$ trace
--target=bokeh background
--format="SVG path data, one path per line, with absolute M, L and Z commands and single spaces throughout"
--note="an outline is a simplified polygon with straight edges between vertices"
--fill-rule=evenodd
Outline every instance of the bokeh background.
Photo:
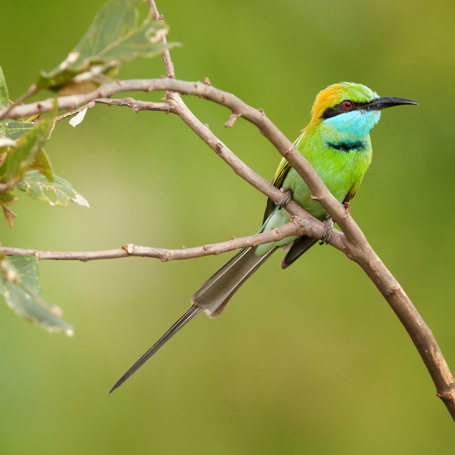
M 193 291 L 230 256 L 167 263 L 139 258 L 83 263 L 42 262 L 40 269 L 45 298 L 63 307 L 66 319 L 75 325 L 75 336 L 52 335 L 23 321 L 3 305 L 0 309 L 0 454 L 221 454 L 452 454 L 455 440 L 452 423 L 414 346 L 391 310 L 360 268 L 331 247 L 315 247 L 289 270 L 280 271 L 278 253 L 243 287 L 220 319 L 197 318 L 118 391 L 108 397 L 109 388 L 187 308 Z M 454 213 L 453 209 L 455 160 L 453 134 L 455 4 L 450 0 L 392 0 L 260 1 L 158 0 L 158 8 L 172 28 L 168 39 L 184 44 L 172 51 L 177 77 L 191 81 L 209 77 L 213 85 L 238 95 L 246 102 L 264 111 L 291 140 L 307 123 L 315 93 L 336 81 L 363 82 L 382 95 L 407 97 L 419 101 L 421 106 L 388 109 L 372 133 L 374 161 L 353 204 L 353 215 L 376 250 L 406 290 L 433 331 L 448 362 L 455 368 Z M 1 220 L 0 240 L 6 246 L 54 250 L 94 250 L 114 248 L 126 243 L 171 248 L 201 245 L 257 232 L 266 200 L 239 178 L 176 117 L 146 111 L 136 115 L 130 109 L 99 106 L 89 112 L 79 128 L 60 123 L 47 147 L 56 174 L 67 179 L 90 201 L 91 209 L 74 205 L 62 210 L 29 199 L 23 192 L 13 208 L 19 215 L 12 230 Z M 50 70 L 62 61 L 83 34 L 104 1 L 80 0 L 76 4 L 50 0 L 1 3 L 0 59 L 13 100 L 33 82 L 40 69 Z M 238 156 L 265 178 L 272 178 L 280 156 L 256 129 L 240 119 L 232 130 L 222 128 L 230 112 L 198 98 L 185 98 L 189 106 Z M 165 73 L 160 58 L 136 61 L 123 67 L 120 78 L 151 78 Z M 163 94 L 133 94 L 143 99 L 158 100 Z

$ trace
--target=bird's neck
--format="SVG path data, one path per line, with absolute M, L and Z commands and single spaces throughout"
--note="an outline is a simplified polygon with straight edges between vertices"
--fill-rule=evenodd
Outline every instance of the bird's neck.
M 374 111 L 366 112 L 358 111 L 352 112 L 336 116 L 325 120 L 318 125 L 320 136 L 325 145 L 339 151 L 345 152 L 365 150 L 369 140 L 369 132 L 380 119 L 380 111 Z

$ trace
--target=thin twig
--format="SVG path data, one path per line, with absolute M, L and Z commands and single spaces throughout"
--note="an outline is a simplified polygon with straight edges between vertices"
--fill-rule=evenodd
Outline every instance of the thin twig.
M 34 84 L 30 86 L 28 90 L 14 102 L 4 110 L 5 111 L 0 114 L 0 120 L 6 118 L 10 111 L 17 106 L 23 102 L 38 91 L 36 85 Z
M 70 111 L 55 118 L 53 128 L 54 128 L 57 122 L 74 115 L 84 110 L 90 109 L 94 107 L 96 100 L 92 101 L 86 105 Z
M 87 252 L 68 252 L 46 251 L 5 247 L 0 247 L 0 253 L 8 256 L 19 255 L 32 255 L 41 260 L 73 260 L 86 261 L 132 257 L 142 257 L 157 258 L 164 262 L 174 260 L 190 259 L 212 255 L 216 255 L 242 248 L 255 246 L 270 242 L 275 242 L 290 236 L 310 235 L 317 238 L 322 238 L 325 232 L 325 226 L 316 219 L 308 220 L 293 217 L 289 223 L 268 232 L 240 238 L 235 238 L 229 241 L 190 248 L 176 249 L 165 249 L 139 246 L 130 244 L 118 249 Z M 335 230 L 332 234 L 333 245 L 341 249 L 343 245 L 343 236 L 340 232 Z
M 50 137 L 54 130 L 57 123 L 58 122 L 66 118 L 70 117 L 83 111 L 86 110 L 93 108 L 95 105 L 95 101 L 91 101 L 86 105 L 70 111 L 66 113 L 54 118 L 53 123 L 51 129 L 49 133 L 49 137 Z
M 105 104 L 111 106 L 124 106 L 129 107 L 136 113 L 144 110 L 155 111 L 160 111 L 169 113 L 173 110 L 171 106 L 168 102 L 162 103 L 150 102 L 137 100 L 133 98 L 130 97 L 121 99 L 102 98 L 94 99 L 94 103 L 98 103 Z
M 167 77 L 171 78 L 175 78 L 174 66 L 171 59 L 170 54 L 168 49 L 165 49 L 162 54 L 162 56 L 166 72 Z M 155 21 L 161 21 L 165 18 L 159 14 L 154 0 L 147 0 L 149 5 L 152 16 Z M 163 34 L 160 39 L 163 44 L 167 44 L 167 40 L 165 35 Z

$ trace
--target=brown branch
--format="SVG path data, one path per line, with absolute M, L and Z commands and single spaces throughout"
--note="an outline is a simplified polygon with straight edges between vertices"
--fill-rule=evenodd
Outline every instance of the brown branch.
M 270 242 L 275 242 L 287 237 L 295 235 L 308 235 L 318 238 L 322 238 L 325 232 L 324 224 L 313 218 L 304 219 L 293 217 L 289 223 L 268 232 L 240 238 L 235 238 L 229 241 L 190 248 L 174 249 L 165 249 L 139 246 L 128 244 L 118 249 L 88 252 L 60 252 L 4 247 L 0 247 L 0 253 L 7 256 L 20 255 L 31 255 L 41 260 L 73 260 L 86 261 L 132 257 L 146 257 L 159 259 L 163 262 L 174 260 L 190 259 L 212 255 L 216 255 L 246 247 L 251 247 Z M 332 235 L 332 241 L 335 247 L 342 249 L 344 243 L 343 236 L 341 232 L 335 230 Z

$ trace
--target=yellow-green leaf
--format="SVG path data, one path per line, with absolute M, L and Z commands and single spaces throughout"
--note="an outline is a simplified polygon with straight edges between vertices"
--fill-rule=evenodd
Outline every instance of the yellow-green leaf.
M 10 205 L 17 201 L 17 198 L 13 192 L 9 191 L 2 191 L 0 194 L 0 206 L 4 215 L 9 227 L 12 227 L 13 222 L 17 215 L 9 208 Z
M 6 183 L 11 182 L 15 183 L 23 177 L 35 159 L 40 150 L 42 145 L 48 139 L 53 123 L 53 118 L 49 118 L 38 121 L 34 123 L 32 128 L 28 132 L 18 139 L 16 148 L 10 148 L 6 157 L 3 163 L 0 167 L 0 182 Z
M 51 163 L 47 154 L 43 148 L 41 148 L 35 157 L 33 162 L 30 167 L 30 168 L 38 171 L 45 176 L 48 181 L 52 182 L 54 179 L 53 171 Z

